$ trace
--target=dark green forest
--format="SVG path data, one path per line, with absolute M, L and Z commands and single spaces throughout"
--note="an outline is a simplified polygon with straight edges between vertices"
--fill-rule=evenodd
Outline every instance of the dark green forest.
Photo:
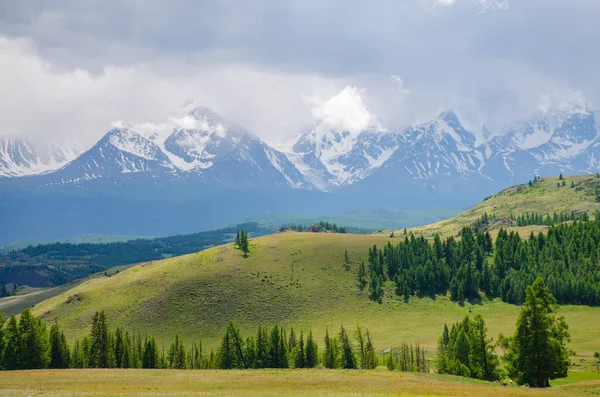
M 476 231 L 466 226 L 460 233 L 460 239 L 450 237 L 443 241 L 438 235 L 430 242 L 424 238 L 410 234 L 395 245 L 390 242 L 381 249 L 375 246 L 369 249 L 367 269 L 362 263 L 358 271 L 359 284 L 363 289 L 368 286 L 371 299 L 379 302 L 383 297 L 385 280 L 394 281 L 396 294 L 407 298 L 413 295 L 425 296 L 450 292 L 452 299 L 459 301 L 480 299 L 482 291 L 489 298 L 500 298 L 507 303 L 520 304 L 524 303 L 526 287 L 534 283 L 537 277 L 542 277 L 547 283 L 551 292 L 560 304 L 579 304 L 600 305 L 600 221 L 577 221 L 550 226 L 546 235 L 542 233 L 523 238 L 517 233 L 501 229 L 493 243 L 489 232 Z

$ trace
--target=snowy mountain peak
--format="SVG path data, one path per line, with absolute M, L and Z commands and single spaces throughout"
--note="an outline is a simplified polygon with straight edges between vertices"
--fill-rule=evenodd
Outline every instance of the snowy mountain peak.
M 462 125 L 458 117 L 454 111 L 444 111 L 431 121 L 423 124 L 417 125 L 408 129 L 406 133 L 413 141 L 419 140 L 419 136 L 424 138 L 426 137 L 432 139 L 438 145 L 456 145 L 460 151 L 464 152 L 473 150 L 476 143 L 476 136 L 472 133 L 466 130 Z
M 47 142 L 37 139 L 34 140 L 14 135 L 8 135 L 4 136 L 0 136 L 0 177 L 13 177 L 39 174 L 56 170 L 75 158 L 82 152 L 81 148 L 75 144 L 69 144 L 58 142 Z

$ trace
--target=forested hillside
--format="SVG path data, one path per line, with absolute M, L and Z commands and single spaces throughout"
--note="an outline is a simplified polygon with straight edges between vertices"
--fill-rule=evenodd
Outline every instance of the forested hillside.
M 374 300 L 381 300 L 383 293 L 382 285 L 385 280 L 394 281 L 396 294 L 401 296 L 446 294 L 448 291 L 455 301 L 478 300 L 483 292 L 490 298 L 499 298 L 508 303 L 521 304 L 525 298 L 525 290 L 539 275 L 546 280 L 552 293 L 560 304 L 577 304 L 600 305 L 600 275 L 598 247 L 600 243 L 600 221 L 578 221 L 549 227 L 546 233 L 522 237 L 517 233 L 500 230 L 494 243 L 489 232 L 475 231 L 468 227 L 463 228 L 458 239 L 452 237 L 442 240 L 437 234 L 431 242 L 421 236 L 407 235 L 396 244 L 389 242 L 382 248 L 375 246 L 369 249 L 368 266 L 370 298 Z M 363 271 L 359 276 L 359 284 L 366 286 L 366 275 Z

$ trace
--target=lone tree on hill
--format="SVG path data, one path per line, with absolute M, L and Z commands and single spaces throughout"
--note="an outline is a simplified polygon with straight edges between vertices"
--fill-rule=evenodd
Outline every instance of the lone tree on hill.
M 247 257 L 249 252 L 249 243 L 248 236 L 247 232 L 243 229 L 239 230 L 238 230 L 235 241 L 234 246 L 237 250 L 238 249 L 242 251 L 244 257 Z
M 555 298 L 550 292 L 543 279 L 538 277 L 534 284 L 526 288 L 526 299 L 517 322 L 517 327 L 507 355 L 508 369 L 510 376 L 516 378 L 518 384 L 522 385 L 526 384 L 532 387 L 550 387 L 549 380 L 567 376 L 569 364 L 569 354 L 565 343 L 569 340 L 568 326 L 563 317 L 556 317 L 554 314 L 558 307 Z

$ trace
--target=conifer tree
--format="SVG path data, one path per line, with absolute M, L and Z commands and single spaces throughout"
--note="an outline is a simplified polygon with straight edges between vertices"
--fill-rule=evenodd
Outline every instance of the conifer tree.
M 375 369 L 377 366 L 377 358 L 375 350 L 370 333 L 368 329 L 366 329 L 366 335 L 365 358 L 365 362 L 362 367 L 365 369 Z
M 153 337 L 145 341 L 145 346 L 143 354 L 142 364 L 142 368 L 153 369 L 160 368 L 160 360 L 158 348 L 156 341 L 154 337 Z M 173 358 L 175 366 L 172 366 L 172 368 L 179 369 L 185 369 L 185 351 L 182 352 L 183 348 L 183 344 L 181 340 L 177 334 L 176 337 L 176 342 L 174 342 L 176 348 L 175 353 Z
M 8 296 L 7 290 L 5 285 L 4 284 L 0 284 L 0 298 Z
M 49 368 L 57 369 L 64 368 L 69 368 L 70 358 L 70 354 L 68 346 L 64 334 L 59 329 L 58 325 L 56 323 L 51 327 L 49 336 L 50 348 L 50 357 Z
M 96 312 L 92 321 L 92 327 L 90 337 L 91 348 L 90 351 L 90 366 L 98 368 L 113 368 L 115 364 L 114 361 L 114 353 L 110 339 L 106 317 L 104 311 Z
M 341 326 L 340 330 L 339 339 L 341 351 L 341 360 L 340 364 L 341 368 L 348 369 L 357 369 L 356 360 L 354 356 L 351 342 L 343 326 Z
M 308 368 L 313 368 L 317 366 L 318 362 L 318 349 L 316 341 L 314 340 L 312 331 L 310 330 L 307 338 L 306 353 L 306 364 Z
M 517 322 L 517 327 L 507 357 L 509 374 L 515 378 L 520 385 L 526 384 L 532 387 L 549 387 L 549 380 L 566 376 L 569 368 L 569 359 L 566 343 L 569 339 L 568 326 L 562 317 L 557 318 L 554 314 L 557 309 L 556 301 L 542 278 L 537 278 L 533 285 L 526 288 L 526 299 Z
M 117 368 L 123 368 L 124 343 L 124 337 L 123 332 L 120 326 L 117 326 L 115 331 L 114 342 L 115 360 L 115 364 Z
M 269 338 L 268 333 L 266 327 L 259 325 L 256 338 L 256 368 L 267 368 L 271 367 L 269 356 Z
M 6 328 L 4 334 L 6 345 L 3 358 L 3 368 L 6 370 L 14 370 L 23 369 L 21 358 L 21 345 L 22 347 L 18 324 L 16 317 L 12 315 Z
M 323 365 L 327 368 L 336 368 L 337 366 L 336 348 L 334 345 L 337 341 L 330 339 L 328 329 L 326 329 L 325 338 L 324 340 L 325 344 L 325 348 L 323 360 Z
M 305 352 L 303 331 L 301 331 L 299 338 L 296 345 L 293 350 L 294 366 L 296 368 L 307 368 L 307 362 Z
M 359 288 L 362 290 L 360 291 L 364 290 L 365 286 L 367 285 L 366 272 L 364 261 L 360 261 L 362 262 L 359 264 L 358 273 L 358 278 Z
M 42 322 L 34 317 L 27 307 L 21 314 L 19 325 L 19 333 L 21 345 L 20 349 L 21 357 L 21 364 L 23 369 L 39 369 L 46 368 L 49 362 L 48 347 L 48 337 L 45 326 Z

